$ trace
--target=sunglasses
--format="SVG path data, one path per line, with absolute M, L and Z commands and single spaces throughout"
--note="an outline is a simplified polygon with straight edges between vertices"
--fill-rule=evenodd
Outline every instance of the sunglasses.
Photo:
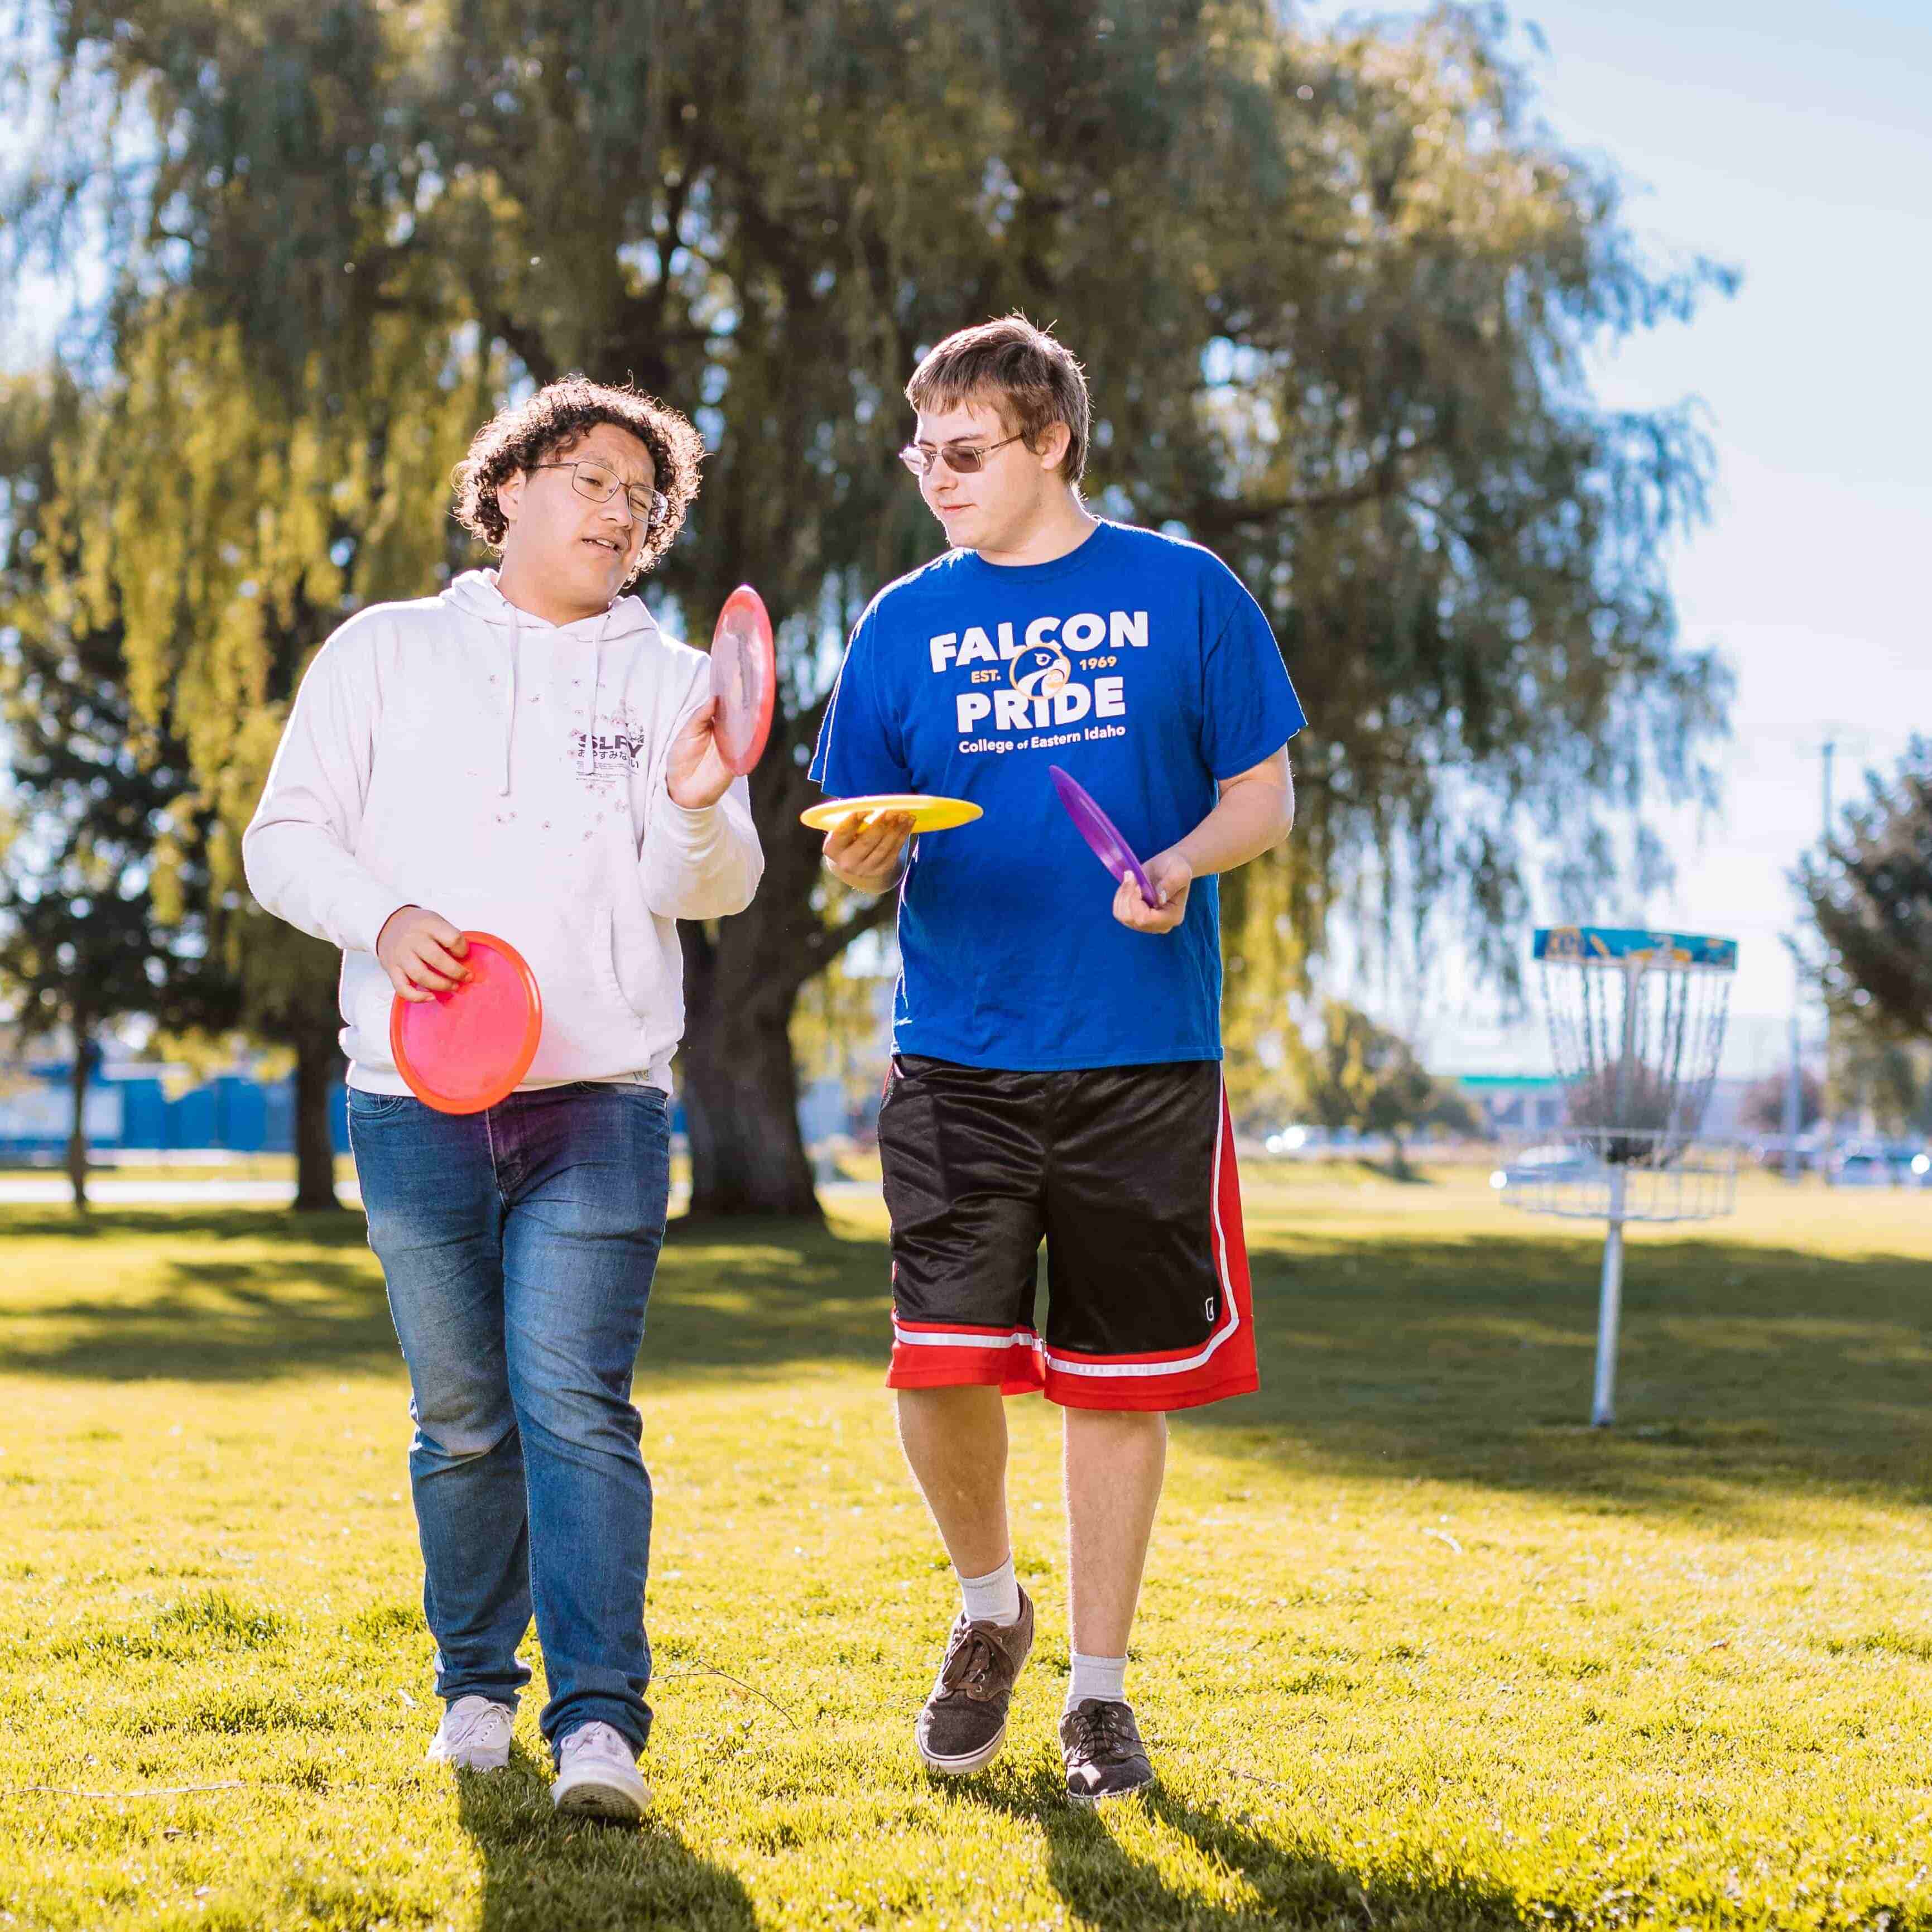
M 930 474 L 935 465 L 941 462 L 955 474 L 968 475 L 981 472 L 991 454 L 1022 438 L 1018 434 L 988 446 L 950 443 L 942 446 L 916 443 L 907 446 L 898 452 L 899 458 L 912 472 L 922 477 Z
M 603 464 L 592 460 L 539 463 L 530 466 L 534 470 L 567 470 L 572 472 L 572 487 L 580 496 L 596 502 L 608 502 L 621 489 L 624 490 L 633 514 L 648 531 L 662 522 L 668 514 L 669 502 L 662 491 L 624 484 L 621 478 Z

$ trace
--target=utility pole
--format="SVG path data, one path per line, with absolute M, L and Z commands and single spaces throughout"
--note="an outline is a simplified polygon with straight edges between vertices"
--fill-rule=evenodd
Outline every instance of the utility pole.
M 1831 1012 L 1827 1001 L 1823 1013 L 1824 1070 L 1821 1090 L 1821 1167 L 1826 1186 L 1832 1186 L 1832 1158 L 1835 1139 L 1831 1082 L 1832 1072 Z M 1828 734 L 1820 747 L 1822 765 L 1822 845 L 1828 863 L 1833 814 L 1833 764 L 1838 741 Z
M 1789 1064 L 1784 1111 L 1784 1178 L 1789 1182 L 1796 1182 L 1799 1175 L 1798 1141 L 1802 1129 L 1802 1075 L 1799 1022 L 1794 992 L 1794 1004 L 1790 1021 L 1789 1040 Z
M 1835 809 L 1834 782 L 1835 756 L 1840 750 L 1856 756 L 1871 749 L 1871 734 L 1856 727 L 1827 724 L 1815 746 L 1821 758 L 1821 852 L 1828 862 Z M 1832 1185 L 1832 1162 L 1835 1145 L 1834 1119 L 1832 1102 L 1832 1024 L 1828 1003 L 1823 1011 L 1824 1102 L 1821 1114 L 1822 1143 L 1820 1154 L 1826 1186 Z

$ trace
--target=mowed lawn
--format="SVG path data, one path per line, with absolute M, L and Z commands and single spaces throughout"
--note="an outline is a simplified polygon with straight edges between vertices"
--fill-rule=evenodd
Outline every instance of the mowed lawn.
M 654 1815 L 635 1833 L 553 1820 L 530 1702 L 508 1773 L 459 1781 L 421 1761 L 435 1714 L 404 1468 L 405 1387 L 358 1216 L 301 1222 L 274 1210 L 100 1210 L 82 1232 L 64 1210 L 0 1208 L 0 1927 L 1932 1927 L 1932 1195 L 1828 1194 L 1750 1180 L 1733 1222 L 1633 1241 L 1619 1430 L 1587 1430 L 1598 1235 L 1508 1215 L 1472 1173 L 1402 1186 L 1339 1168 L 1250 1176 L 1264 1382 L 1261 1396 L 1180 1420 L 1130 1682 L 1162 1778 L 1157 1795 L 1091 1816 L 1064 1803 L 1052 1732 L 1066 1663 L 1054 1420 L 1037 1402 L 1014 1405 L 1018 1560 L 1043 1617 L 1005 1756 L 983 1778 L 941 1787 L 919 1771 L 908 1736 L 955 1601 L 950 1579 L 898 1460 L 883 1390 L 885 1266 L 878 1212 L 841 1202 L 832 1229 L 678 1238 L 661 1270 L 639 1388 L 659 1508 L 652 1588 Z

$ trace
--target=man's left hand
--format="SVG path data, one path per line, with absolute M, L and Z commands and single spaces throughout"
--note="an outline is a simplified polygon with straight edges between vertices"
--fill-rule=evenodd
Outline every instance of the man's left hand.
M 672 801 L 686 809 L 700 809 L 716 804 L 729 788 L 735 775 L 725 764 L 716 745 L 713 726 L 718 700 L 713 698 L 697 709 L 686 720 L 670 747 L 666 769 L 666 788 Z
M 1133 931 L 1152 934 L 1170 932 L 1181 923 L 1186 914 L 1189 890 L 1193 874 L 1187 860 L 1171 849 L 1144 861 L 1144 868 L 1156 891 L 1157 904 L 1149 907 L 1132 875 L 1120 882 L 1112 911 L 1116 919 Z

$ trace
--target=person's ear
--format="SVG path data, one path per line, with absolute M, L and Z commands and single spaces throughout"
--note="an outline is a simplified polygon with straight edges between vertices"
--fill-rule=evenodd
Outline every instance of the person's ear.
M 496 493 L 498 506 L 506 525 L 514 524 L 520 514 L 521 496 L 528 481 L 527 473 L 519 469 L 498 484 Z
M 1056 422 L 1048 425 L 1041 433 L 1033 449 L 1045 471 L 1057 471 L 1062 466 L 1071 445 L 1071 432 L 1068 424 Z

